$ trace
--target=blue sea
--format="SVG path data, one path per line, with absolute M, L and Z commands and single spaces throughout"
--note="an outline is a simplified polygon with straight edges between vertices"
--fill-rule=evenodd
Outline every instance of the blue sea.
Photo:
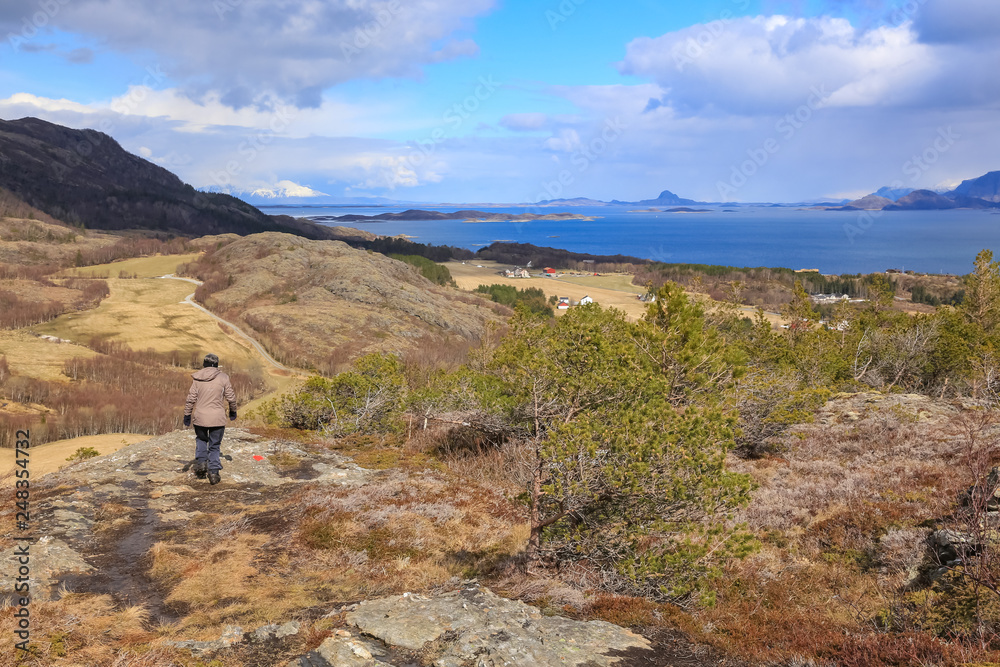
M 464 247 L 474 251 L 497 240 L 513 241 L 602 255 L 620 254 L 673 263 L 693 263 L 753 267 L 759 266 L 816 269 L 826 273 L 863 273 L 896 269 L 930 273 L 968 274 L 972 269 L 975 255 L 986 247 L 1000 256 L 1000 212 L 972 210 L 889 212 L 828 211 L 785 207 L 709 207 L 709 212 L 677 213 L 638 211 L 631 207 L 500 208 L 469 205 L 454 207 L 420 205 L 423 209 L 446 211 L 469 209 L 508 213 L 551 213 L 567 211 L 595 217 L 591 220 L 477 223 L 457 221 L 407 221 L 336 223 L 382 235 L 407 235 L 417 242 Z M 261 207 L 265 212 L 303 217 L 351 214 L 373 215 L 404 210 L 400 207 L 332 207 Z

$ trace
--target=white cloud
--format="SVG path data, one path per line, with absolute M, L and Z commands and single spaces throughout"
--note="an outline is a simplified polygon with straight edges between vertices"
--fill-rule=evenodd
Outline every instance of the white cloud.
M 471 28 L 471 20 L 491 9 L 495 0 L 288 0 L 278 3 L 268 0 L 77 0 L 59 2 L 46 18 L 46 25 L 91 39 L 110 49 L 129 54 L 157 55 L 159 68 L 196 100 L 214 91 L 223 104 L 237 108 L 268 104 L 272 95 L 304 109 L 321 105 L 323 89 L 351 79 L 419 76 L 422 65 L 477 54 L 476 44 L 461 34 Z M 26 13 L 25 6 L 7 2 L 0 9 L 0 28 L 19 35 Z
M 557 152 L 570 153 L 577 151 L 582 145 L 578 132 L 573 129 L 562 129 L 557 132 L 555 136 L 550 137 L 544 141 L 544 146 L 549 150 Z
M 86 105 L 64 98 L 56 99 L 40 97 L 27 93 L 17 93 L 6 99 L 0 100 L 0 113 L 8 118 L 16 117 L 18 113 L 29 116 L 31 111 L 53 113 L 68 112 L 80 114 L 91 114 L 97 112 L 100 108 L 90 105 Z M 27 109 L 29 113 L 22 113 Z
M 246 107 L 235 109 L 225 104 L 217 93 L 209 93 L 201 100 L 195 101 L 176 88 L 159 90 L 143 85 L 133 85 L 123 94 L 102 102 L 83 104 L 66 99 L 52 99 L 20 92 L 0 101 L 0 116 L 11 117 L 17 115 L 47 115 L 59 123 L 73 117 L 69 125 L 98 128 L 99 121 L 118 127 L 125 124 L 143 123 L 152 119 L 169 124 L 178 131 L 193 133 L 225 132 L 235 129 L 263 141 L 273 136 L 305 137 L 328 132 L 330 127 L 335 127 L 344 135 L 370 135 L 406 129 L 415 119 L 399 116 L 397 107 L 389 101 L 366 101 L 344 102 L 330 96 L 325 97 L 318 108 L 300 109 L 291 105 L 277 104 L 269 108 Z
M 829 92 L 826 104 L 836 106 L 880 106 L 961 105 L 977 97 L 1000 98 L 1000 85 L 992 81 L 972 90 L 968 85 L 973 72 L 983 72 L 984 61 L 999 63 L 996 47 L 971 51 L 924 43 L 909 22 L 858 30 L 845 19 L 825 17 L 807 19 L 773 16 L 731 19 L 713 28 L 702 24 L 655 38 L 633 39 L 619 68 L 622 73 L 650 78 L 662 87 L 661 103 L 687 114 L 733 113 L 750 115 L 783 112 L 804 102 L 812 89 L 823 88 Z

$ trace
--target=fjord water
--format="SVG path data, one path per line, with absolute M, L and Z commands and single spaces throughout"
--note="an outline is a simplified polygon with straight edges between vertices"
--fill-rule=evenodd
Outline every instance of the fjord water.
M 636 211 L 631 207 L 499 208 L 470 205 L 457 207 L 421 206 L 426 210 L 452 211 L 471 208 L 492 213 L 553 213 L 566 211 L 594 217 L 592 221 L 570 220 L 523 222 L 468 223 L 452 220 L 337 223 L 383 235 L 409 235 L 415 242 L 452 245 L 476 250 L 497 240 L 514 241 L 601 255 L 623 254 L 666 262 L 818 269 L 825 273 L 861 273 L 897 269 L 931 273 L 965 274 L 971 271 L 975 255 L 985 247 L 1000 252 L 1000 212 L 969 210 L 870 212 L 767 207 L 711 208 L 709 212 L 679 213 Z M 265 212 L 303 217 L 356 214 L 369 215 L 402 211 L 400 207 L 318 207 L 284 208 L 265 208 Z

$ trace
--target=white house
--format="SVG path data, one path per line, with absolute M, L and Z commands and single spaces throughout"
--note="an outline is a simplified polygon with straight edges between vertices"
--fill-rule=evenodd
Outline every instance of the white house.
M 594 300 L 588 295 L 586 295 L 580 299 L 579 304 L 580 305 L 584 305 L 589 304 L 594 302 Z

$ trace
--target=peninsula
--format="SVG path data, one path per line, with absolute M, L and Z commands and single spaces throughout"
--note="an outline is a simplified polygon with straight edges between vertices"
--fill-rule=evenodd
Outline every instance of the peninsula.
M 317 223 L 328 223 L 406 221 L 462 220 L 466 222 L 526 222 L 544 220 L 548 221 L 559 220 L 571 220 L 592 221 L 595 217 L 566 212 L 545 214 L 522 213 L 518 214 L 483 212 L 476 210 L 461 210 L 453 212 L 444 212 L 431 210 L 411 209 L 396 213 L 386 213 L 370 216 L 355 214 L 336 216 L 323 215 L 319 216 L 309 216 L 308 219 Z

